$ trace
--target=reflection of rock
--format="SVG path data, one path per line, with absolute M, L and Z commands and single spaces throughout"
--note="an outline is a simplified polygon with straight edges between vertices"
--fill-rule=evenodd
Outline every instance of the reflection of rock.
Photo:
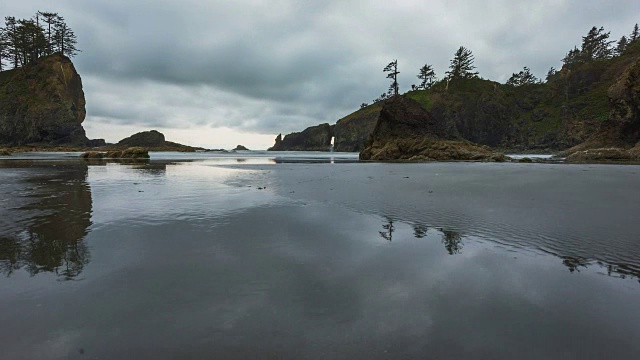
M 301 132 L 290 133 L 283 138 L 280 133 L 276 138 L 274 146 L 268 149 L 271 151 L 329 151 L 331 144 L 331 139 L 333 135 L 333 127 L 326 123 L 310 127 Z
M 463 246 L 462 237 L 457 231 L 440 229 L 442 233 L 442 241 L 449 255 L 460 254 Z
M 28 197 L 20 200 L 36 199 L 31 203 L 23 204 L 16 209 L 7 209 L 0 222 L 2 234 L 0 238 L 0 272 L 10 276 L 14 271 L 24 268 L 32 275 L 44 272 L 53 272 L 66 279 L 71 279 L 79 275 L 90 259 L 89 251 L 83 241 L 91 224 L 92 199 L 90 190 L 86 182 L 87 165 L 58 165 L 55 171 L 49 168 L 44 169 L 45 175 L 40 172 L 35 176 L 17 184 L 21 189 L 12 193 L 17 194 L 30 189 L 34 189 Z
M 375 128 L 365 148 L 360 154 L 360 160 L 405 160 L 424 161 L 471 160 L 494 161 L 503 161 L 507 159 L 504 155 L 493 151 L 489 147 L 479 145 L 460 139 L 446 123 L 437 120 L 433 117 L 415 101 L 406 96 L 396 96 L 386 101 L 381 111 Z

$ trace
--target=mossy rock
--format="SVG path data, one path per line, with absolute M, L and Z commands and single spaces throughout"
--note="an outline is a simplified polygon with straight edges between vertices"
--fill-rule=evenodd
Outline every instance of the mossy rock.
M 11 152 L 9 150 L 5 149 L 0 149 L 0 156 L 10 156 L 11 154 Z

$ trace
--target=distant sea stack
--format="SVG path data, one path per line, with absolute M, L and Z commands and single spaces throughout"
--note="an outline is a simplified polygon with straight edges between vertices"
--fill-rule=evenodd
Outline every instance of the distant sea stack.
M 232 150 L 239 151 L 248 151 L 249 149 L 242 145 L 238 145 Z
M 190 152 L 194 152 L 197 150 L 206 150 L 199 147 L 193 147 L 165 140 L 165 135 L 156 130 L 150 130 L 137 133 L 121 140 L 116 145 L 110 146 L 113 148 L 123 149 L 131 147 L 140 147 L 145 148 L 150 151 L 167 151 Z
M 460 138 L 455 131 L 440 119 L 435 118 L 415 101 L 406 96 L 399 95 L 393 97 L 385 102 L 381 109 L 376 126 L 366 147 L 360 154 L 360 160 L 396 160 L 429 161 L 467 160 L 482 161 L 503 161 L 507 159 L 504 155 L 493 151 L 488 147 L 475 144 Z
M 70 59 L 60 54 L 54 54 L 39 59 L 34 63 L 21 68 L 0 72 L 0 144 L 15 146 L 28 144 L 86 146 L 102 143 L 99 141 L 89 142 L 82 126 L 86 113 L 84 95 L 81 78 Z
M 333 136 L 333 126 L 331 126 L 327 123 L 311 127 L 310 127 L 301 132 L 297 132 L 291 133 L 282 138 L 281 134 L 276 137 L 274 146 L 268 149 L 270 151 L 329 151 L 331 146 L 331 140 Z

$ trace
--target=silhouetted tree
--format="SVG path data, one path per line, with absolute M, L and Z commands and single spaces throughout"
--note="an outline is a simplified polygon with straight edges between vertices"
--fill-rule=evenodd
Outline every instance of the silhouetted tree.
M 621 55 L 626 49 L 628 45 L 629 42 L 627 38 L 623 35 L 618 42 L 616 46 L 616 53 L 617 55 Z
M 632 43 L 640 39 L 640 30 L 638 24 L 636 23 L 629 37 L 629 43 Z
M 421 80 L 420 84 L 414 87 L 418 90 L 423 89 L 427 89 L 431 88 L 436 81 L 436 75 L 434 70 L 431 65 L 426 64 L 420 68 L 417 78 Z
M 22 66 L 37 60 L 41 54 L 46 50 L 46 39 L 40 27 L 36 25 L 36 22 L 32 20 L 18 20 L 18 24 L 16 28 L 16 34 L 14 46 L 16 47 L 20 54 L 20 62 Z
M 581 62 L 582 59 L 581 52 L 577 47 L 574 47 L 574 49 L 570 50 L 565 56 L 562 60 L 563 63 L 567 66 L 568 66 Z
M 360 109 L 362 109 L 370 105 L 367 103 L 363 103 L 360 105 Z
M 43 22 L 46 26 L 45 30 L 45 34 L 47 39 L 47 45 L 46 54 L 49 55 L 53 52 L 52 46 L 53 44 L 53 38 L 55 29 L 55 25 L 58 20 L 59 16 L 57 13 L 47 12 L 40 12 L 36 13 L 41 17 Z
M 547 73 L 546 78 L 545 78 L 547 82 L 553 79 L 558 73 L 558 71 L 553 67 L 551 67 Z
M 388 93 L 388 94 L 393 96 L 398 95 L 399 89 L 398 83 L 397 80 L 397 76 L 399 73 L 398 68 L 398 64 L 397 60 L 394 60 L 386 66 L 383 70 L 383 72 L 388 72 L 387 77 L 387 78 L 392 79 L 392 82 L 389 88 Z
M 19 48 L 16 46 L 17 42 L 17 22 L 15 18 L 16 17 L 8 16 L 5 19 L 5 25 L 4 29 L 6 42 L 6 48 L 7 56 L 14 69 L 19 67 L 20 61 L 19 57 L 20 53 Z
M 598 28 L 594 26 L 587 35 L 583 37 L 582 46 L 580 54 L 586 61 L 595 60 L 600 60 L 610 58 L 613 54 L 612 43 L 615 41 L 609 41 L 610 32 L 605 32 L 603 27 Z
M 9 60 L 9 49 L 8 45 L 9 45 L 7 37 L 6 30 L 2 27 L 0 27 L 0 71 L 4 71 L 4 63 L 5 59 Z
M 513 73 L 510 79 L 505 83 L 508 85 L 519 87 L 519 86 L 535 84 L 541 81 L 531 73 L 529 68 L 525 66 L 521 72 L 517 73 Z
M 453 59 L 450 62 L 450 70 L 446 72 L 448 78 L 452 80 L 462 78 L 468 79 L 469 78 L 477 78 L 478 72 L 472 71 L 475 69 L 474 62 L 474 57 L 471 51 L 465 47 L 461 46 L 456 52 Z
M 72 57 L 76 55 L 79 50 L 76 47 L 77 41 L 76 36 L 73 31 L 69 28 L 62 17 L 58 16 L 55 25 L 54 37 L 53 37 L 55 45 L 55 50 L 60 52 L 68 57 Z

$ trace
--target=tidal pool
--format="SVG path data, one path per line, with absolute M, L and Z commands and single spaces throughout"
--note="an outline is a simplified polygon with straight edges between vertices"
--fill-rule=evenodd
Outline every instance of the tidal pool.
M 461 359 L 517 358 L 521 359 L 634 358 L 640 353 L 640 166 L 602 165 L 458 163 L 404 164 L 356 163 L 357 155 L 306 153 L 285 154 L 245 153 L 240 154 L 156 155 L 151 161 L 138 163 L 80 162 L 71 155 L 0 160 L 0 359 L 245 359 L 250 358 L 305 359 Z

